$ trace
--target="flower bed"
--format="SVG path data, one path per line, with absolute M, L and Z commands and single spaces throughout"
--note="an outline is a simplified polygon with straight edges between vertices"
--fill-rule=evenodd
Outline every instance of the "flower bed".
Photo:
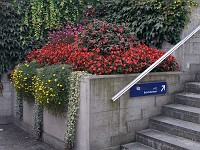
M 49 64 L 47 65 L 58 64 L 71 64 L 73 71 L 86 71 L 92 74 L 122 74 L 135 73 L 142 72 L 163 55 L 166 53 L 151 47 L 149 47 L 144 44 L 138 44 L 136 38 L 129 34 L 128 33 L 128 29 L 126 29 L 126 25 L 122 26 L 118 26 L 110 23 L 95 20 L 85 26 L 77 28 L 67 27 L 66 30 L 62 30 L 57 32 L 55 37 L 51 35 L 51 40 L 52 44 L 45 45 L 42 49 L 34 50 L 28 54 L 27 59 L 29 61 L 35 60 L 42 65 Z M 179 67 L 174 57 L 171 55 L 166 59 L 152 71 L 162 72 L 165 71 L 177 71 Z M 69 38 L 74 37 L 74 42 L 69 42 Z M 63 35 L 67 36 L 64 39 Z M 68 32 L 65 34 L 63 33 Z

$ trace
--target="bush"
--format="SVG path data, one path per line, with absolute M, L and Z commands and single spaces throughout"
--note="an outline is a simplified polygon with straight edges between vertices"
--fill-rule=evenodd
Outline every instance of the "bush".
M 38 76 L 36 77 L 36 81 L 34 85 L 35 89 L 35 99 L 46 108 L 47 108 L 48 111 L 56 115 L 59 115 L 66 111 L 66 107 L 68 102 L 68 93 L 69 83 L 68 78 L 70 75 L 71 71 L 71 67 L 67 65 L 63 64 L 64 65 L 57 65 L 45 66 L 42 68 L 38 70 Z
M 57 31 L 55 31 L 51 33 L 49 33 L 48 40 L 51 44 L 62 44 L 60 43 L 70 44 L 74 42 L 75 42 L 75 36 L 79 34 L 78 33 L 82 31 L 82 25 L 80 24 L 77 25 L 77 27 L 73 27 L 70 23 L 69 25 L 62 29 Z
M 79 47 L 83 45 L 86 49 L 88 51 L 94 51 L 99 52 L 103 55 L 107 55 L 110 54 L 111 51 L 116 51 L 123 50 L 123 51 L 127 50 L 131 47 L 132 47 L 137 43 L 136 39 L 137 38 L 130 34 L 130 32 L 131 32 L 126 24 L 121 24 L 123 25 L 109 23 L 105 21 L 95 20 L 88 22 L 83 28 L 82 32 L 79 35 Z M 77 39 L 76 42 L 78 41 Z
M 36 69 L 38 68 L 39 64 L 35 62 L 25 62 L 27 63 L 22 63 L 18 65 L 16 69 L 14 71 L 11 77 L 12 78 L 12 82 L 17 93 L 20 97 L 24 97 L 26 101 L 27 100 L 33 100 L 34 96 L 34 88 L 33 83 L 34 85 L 37 73 Z

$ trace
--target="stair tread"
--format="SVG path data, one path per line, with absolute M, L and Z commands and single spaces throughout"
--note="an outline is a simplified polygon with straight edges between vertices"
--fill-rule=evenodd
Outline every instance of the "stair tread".
M 196 99 L 200 99 L 200 94 L 196 93 L 187 92 L 184 92 L 177 94 L 177 96 L 186 97 L 195 98 Z
M 196 107 L 188 106 L 189 105 L 175 104 L 171 104 L 163 106 L 166 107 L 180 110 L 185 111 L 191 112 L 194 113 L 200 114 L 200 108 Z
M 186 85 L 192 85 L 190 84 L 200 86 L 200 82 L 188 82 L 190 83 L 186 83 Z
M 151 129 L 146 129 L 148 130 L 143 130 L 136 133 L 138 133 L 145 136 L 150 137 L 157 140 L 168 143 L 174 145 L 175 145 L 182 148 L 193 150 L 200 150 L 200 143 L 195 142 L 181 137 L 176 136 L 166 133 Z
M 197 124 L 190 122 L 177 119 L 164 116 L 161 116 L 157 117 L 151 118 L 151 120 L 155 120 L 160 122 L 165 123 L 176 126 L 181 127 L 186 129 L 191 130 L 198 132 L 200 132 L 200 125 L 198 124 Z
M 137 142 L 133 142 L 135 143 L 131 143 L 123 145 L 122 144 L 123 147 L 128 149 L 129 150 L 156 150 L 152 148 Z

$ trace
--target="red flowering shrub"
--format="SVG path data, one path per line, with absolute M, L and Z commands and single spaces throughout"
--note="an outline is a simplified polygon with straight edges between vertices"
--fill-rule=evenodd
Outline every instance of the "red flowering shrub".
M 87 47 L 88 51 L 94 51 L 101 52 L 101 54 L 105 55 L 110 54 L 111 51 L 126 50 L 130 49 L 129 48 L 134 46 L 137 42 L 136 43 L 136 39 L 132 34 L 131 36 L 130 31 L 127 27 L 126 24 L 120 25 L 108 23 L 104 21 L 96 20 L 94 20 L 90 22 L 85 26 L 84 27 L 82 31 L 79 35 L 79 39 L 81 39 L 81 44 L 85 47 Z
M 55 45 L 50 44 L 45 46 L 40 50 L 33 51 L 29 53 L 27 58 L 30 61 L 34 59 L 41 64 L 47 64 L 52 65 L 50 64 L 64 63 L 72 65 L 73 70 L 80 71 L 86 70 L 90 73 L 95 74 L 122 74 L 142 72 L 154 62 L 162 56 L 165 52 L 156 49 L 150 48 L 143 44 L 138 44 L 137 46 L 125 51 L 121 50 L 117 51 L 111 51 L 109 55 L 103 55 L 99 52 L 93 51 L 89 52 L 87 51 L 83 51 L 83 48 L 79 48 L 78 46 L 72 45 L 67 45 L 63 44 Z M 178 64 L 173 56 L 169 56 L 167 59 L 162 62 L 159 66 L 154 69 L 154 71 L 173 71 L 178 70 Z
M 94 20 L 94 21 L 78 29 L 77 28 L 67 27 L 65 37 L 61 36 L 64 30 L 61 32 L 56 32 L 55 36 L 51 35 L 51 44 L 44 46 L 41 50 L 37 50 L 33 51 L 28 54 L 27 60 L 30 61 L 34 59 L 39 63 L 43 65 L 48 64 L 50 65 L 55 64 L 70 64 L 74 70 L 79 71 L 87 71 L 93 74 L 122 74 L 142 72 L 143 71 L 163 55 L 165 52 L 149 47 L 143 44 L 137 44 L 134 37 L 130 34 L 125 25 L 123 26 L 119 26 L 105 22 Z M 165 60 L 156 68 L 152 71 L 173 71 L 178 70 L 178 64 L 173 56 L 170 56 Z M 73 37 L 72 43 L 67 41 L 68 37 Z M 58 33 L 62 33 L 60 37 Z

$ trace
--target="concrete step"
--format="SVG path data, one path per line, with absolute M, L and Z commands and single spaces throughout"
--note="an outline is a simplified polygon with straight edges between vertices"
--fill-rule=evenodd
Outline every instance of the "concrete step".
M 199 107 L 200 109 L 200 94 L 195 93 L 183 92 L 185 93 L 180 93 L 175 96 L 174 102 L 180 104 L 191 106 L 195 107 Z
M 165 116 L 178 119 L 194 123 L 200 124 L 200 108 L 190 106 L 179 104 L 171 104 L 163 106 L 162 112 Z
M 133 143 L 126 144 L 121 146 L 121 150 L 156 150 L 152 148 L 137 142 L 135 142 Z
M 151 147 L 155 149 L 164 150 L 200 150 L 200 143 L 176 136 L 166 133 L 151 129 L 146 129 L 148 130 L 145 130 L 137 132 L 136 137 L 136 141 Z
M 200 125 L 198 124 L 185 121 L 184 121 L 177 119 L 164 116 L 158 116 L 160 117 L 151 118 L 150 121 L 150 128 L 153 129 L 158 130 L 164 132 L 166 132 L 170 134 L 182 137 L 195 141 L 200 142 Z
M 186 83 L 185 86 L 185 91 L 187 92 L 196 93 L 200 94 L 200 82 L 188 82 L 190 83 Z

